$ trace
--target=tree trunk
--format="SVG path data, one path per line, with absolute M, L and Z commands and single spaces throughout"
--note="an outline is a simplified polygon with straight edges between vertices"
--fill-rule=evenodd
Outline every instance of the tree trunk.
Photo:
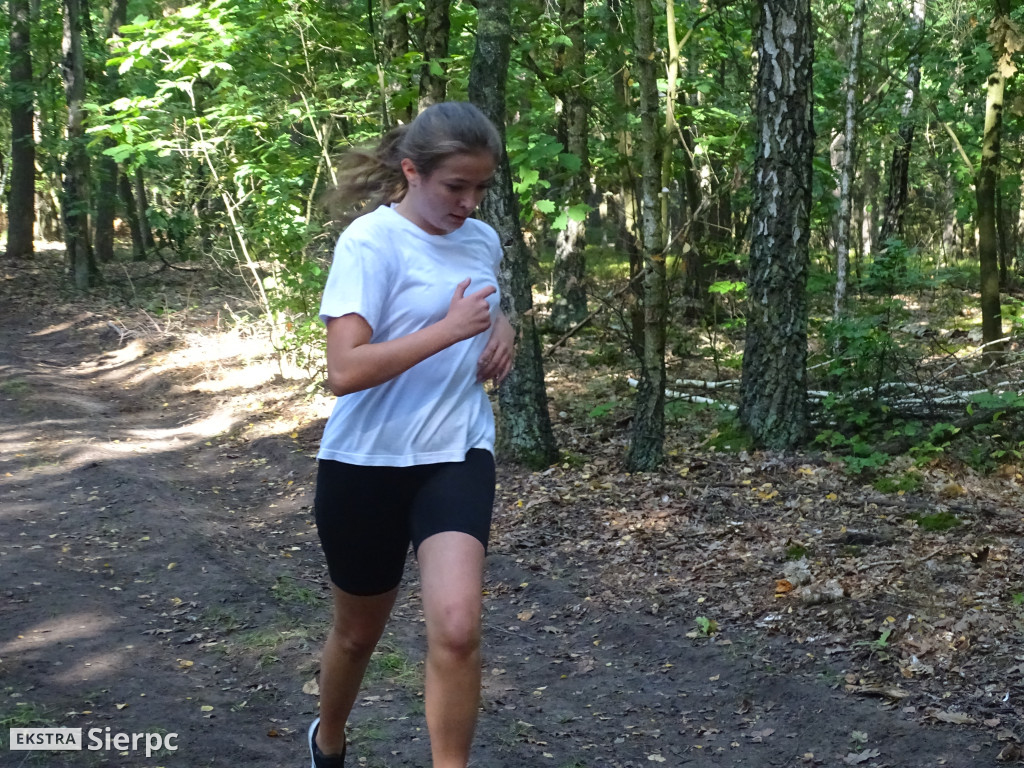
M 397 62 L 403 64 L 410 48 L 410 33 L 407 13 L 396 0 L 382 0 L 383 14 L 382 20 L 384 53 L 391 75 L 387 90 L 392 101 L 391 110 L 393 114 L 408 123 L 414 118 L 416 105 L 412 99 L 412 94 L 407 90 L 408 68 L 403 66 L 398 72 L 395 71 Z M 395 94 L 401 94 L 401 103 L 395 103 Z
M 904 217 L 909 185 L 909 163 L 915 128 L 915 124 L 910 117 L 915 97 L 920 81 L 920 54 L 914 53 L 911 57 L 907 76 L 905 80 L 907 90 L 901 110 L 901 121 L 893 153 L 889 176 L 888 188 L 880 236 L 882 249 L 886 248 L 886 242 L 891 238 L 903 236 Z M 923 28 L 925 16 L 925 0 L 913 0 L 910 24 L 912 34 L 919 34 Z
M 117 163 L 110 156 L 102 155 L 97 164 L 95 205 L 93 227 L 96 258 L 101 262 L 113 261 L 114 256 L 114 222 L 119 185 L 118 179 L 119 169 Z M 105 40 L 113 38 L 118 32 L 119 27 L 126 24 L 127 0 L 114 0 L 111 6 Z M 118 67 L 107 67 L 102 87 L 103 100 L 109 103 L 118 97 L 119 74 Z M 113 140 L 107 139 L 104 143 L 105 149 L 114 146 Z
M 86 91 L 82 37 L 82 8 L 80 0 L 64 0 L 63 73 L 68 112 L 67 125 L 67 153 L 65 158 L 62 209 L 68 269 L 76 287 L 83 290 L 95 284 L 99 276 L 90 242 L 88 220 L 89 206 L 90 172 L 84 125 L 84 103 Z
M 1024 168 L 1020 170 L 1021 178 L 1021 190 L 1017 223 L 1015 233 L 1015 268 L 1018 273 L 1024 274 Z
M 718 179 L 718 186 L 714 194 L 714 201 L 711 205 L 707 231 L 708 239 L 720 246 L 725 246 L 732 250 L 733 235 L 733 218 L 732 195 L 734 182 L 740 179 L 738 161 L 729 162 L 716 159 L 711 164 L 714 178 Z M 724 94 L 728 89 L 728 62 L 724 58 L 719 65 L 718 78 L 719 86 Z M 729 265 L 718 265 L 716 272 L 721 273 L 722 267 L 732 276 L 734 262 Z
M 450 16 L 450 0 L 425 0 L 424 17 L 423 66 L 421 72 L 419 105 L 421 110 L 430 105 L 445 101 L 448 78 L 446 60 L 449 54 Z
M 567 152 L 579 160 L 580 168 L 570 175 L 564 191 L 565 204 L 563 210 L 566 220 L 556 239 L 553 270 L 554 304 L 552 312 L 552 324 L 556 330 L 564 332 L 587 316 L 587 300 L 585 288 L 585 217 L 572 214 L 571 208 L 584 202 L 589 192 L 589 158 L 588 137 L 589 107 L 583 91 L 585 43 L 584 10 L 583 0 L 562 0 L 561 22 L 563 31 L 571 42 L 562 48 L 560 65 L 566 85 L 562 94 L 563 100 L 562 120 Z
M 667 55 L 665 101 L 665 121 L 661 152 L 661 173 L 660 177 L 661 197 L 660 223 L 663 234 L 670 232 L 670 195 L 665 191 L 672 187 L 675 182 L 672 159 L 677 127 L 675 112 L 678 89 L 679 63 L 679 45 L 676 29 L 675 0 L 667 0 L 666 7 Z
M 545 467 L 557 459 L 558 451 L 554 440 L 548 409 L 540 341 L 533 314 L 532 287 L 529 276 L 529 259 L 519 222 L 518 202 L 513 189 L 508 157 L 504 153 L 493 184 L 480 207 L 481 217 L 497 229 L 506 253 L 502 267 L 502 308 L 518 332 L 514 369 L 498 391 L 499 411 L 499 445 L 516 460 L 534 468 Z M 476 43 L 472 61 L 468 89 L 470 100 L 480 108 L 504 134 L 505 118 L 505 91 L 510 55 L 511 30 L 509 0 L 479 0 Z
M 836 271 L 837 277 L 833 306 L 833 321 L 837 322 L 842 319 L 847 287 L 849 240 L 852 204 L 852 183 L 856 159 L 856 139 L 857 125 L 856 121 L 857 91 L 865 4 L 864 0 L 855 0 L 852 23 L 850 57 L 846 82 L 846 106 L 843 155 L 841 165 L 839 187 L 839 210 L 836 231 Z
M 33 131 L 34 111 L 34 84 L 32 72 L 30 41 L 30 2 L 26 0 L 10 0 L 10 91 L 11 149 L 10 188 L 7 210 L 7 256 L 21 260 L 31 257 L 34 249 L 35 207 L 35 140 Z
M 141 168 L 137 168 L 134 175 L 133 194 L 136 205 L 136 211 L 140 232 L 146 249 L 154 249 L 156 245 L 148 214 L 149 204 L 145 181 Z
M 681 174 L 687 208 L 690 219 L 689 239 L 691 243 L 697 243 L 698 247 L 690 248 L 684 255 L 685 294 L 697 312 L 703 312 L 708 296 L 707 271 L 701 245 L 706 233 L 701 211 L 704 199 L 697 153 L 697 131 L 691 117 L 687 112 L 680 123 L 681 133 L 682 163 Z M 688 73 L 691 80 L 696 81 L 701 75 L 699 63 L 695 56 L 688 60 Z M 694 109 L 699 108 L 698 95 L 690 94 L 684 97 Z
M 806 376 L 807 336 L 807 283 L 814 134 L 812 116 L 812 72 L 813 50 L 810 0 L 761 0 L 761 20 L 756 34 L 757 68 L 756 133 L 749 286 L 750 303 L 741 384 L 739 417 L 757 445 L 775 449 L 791 449 L 803 439 L 807 424 Z
M 941 194 L 943 222 L 942 236 L 941 241 L 942 245 L 941 252 L 947 264 L 951 263 L 957 246 L 956 232 L 957 228 L 957 208 L 955 179 L 950 167 L 943 166 L 940 171 L 943 176 L 943 185 Z
M 137 212 L 138 210 L 131 183 L 123 168 L 118 175 L 118 192 L 125 218 L 129 228 L 132 244 L 132 261 L 144 261 L 146 257 L 146 245 Z
M 615 109 L 613 120 L 617 142 L 615 177 L 618 181 L 619 195 L 619 204 L 616 209 L 617 246 L 627 253 L 629 260 L 629 275 L 631 287 L 629 310 L 631 351 L 639 358 L 642 354 L 643 317 L 642 292 L 639 276 L 643 270 L 643 260 L 638 239 L 639 235 L 636 186 L 637 174 L 632 162 L 633 150 L 633 136 L 626 123 L 626 118 L 635 111 L 629 88 L 630 71 L 627 64 L 619 54 L 628 48 L 628 38 L 621 32 L 624 20 L 620 0 L 606 0 L 608 12 L 612 20 L 610 35 L 611 48 L 617 55 L 609 57 Z
M 989 35 L 997 70 L 988 76 L 985 118 L 981 163 L 976 182 L 977 216 L 983 342 L 990 356 L 997 357 L 1002 353 L 1002 344 L 997 342 L 1002 336 L 998 246 L 996 218 L 998 214 L 996 189 L 998 180 L 1003 103 L 1007 73 L 1013 71 L 1006 43 L 1011 23 L 1009 16 L 1009 0 L 994 0 L 995 13 Z
M 1009 281 L 1011 238 L 1012 228 L 1007 226 L 1008 213 L 1004 204 L 1004 195 L 1001 187 L 997 184 L 996 199 L 996 223 L 998 247 L 999 279 L 1000 290 L 1005 292 L 1009 287 Z
M 108 156 L 102 156 L 97 163 L 95 205 L 93 227 L 93 240 L 96 258 L 104 263 L 114 260 L 114 222 L 116 210 L 119 171 L 116 162 Z
M 627 467 L 632 471 L 650 471 L 661 465 L 663 458 L 665 429 L 664 414 L 666 377 L 665 352 L 667 296 L 665 254 L 660 212 L 660 152 L 661 146 L 657 65 L 655 60 L 653 7 L 651 0 L 634 0 L 635 27 L 634 34 L 641 131 L 641 147 L 642 177 L 640 183 L 640 210 L 642 251 L 644 260 L 643 293 L 644 323 L 643 346 L 631 437 L 626 459 Z
M 880 167 L 873 162 L 865 162 L 861 187 L 861 204 L 860 208 L 861 224 L 861 243 L 860 256 L 865 257 L 872 255 L 875 251 L 879 236 L 879 223 L 878 218 L 875 214 L 879 207 Z

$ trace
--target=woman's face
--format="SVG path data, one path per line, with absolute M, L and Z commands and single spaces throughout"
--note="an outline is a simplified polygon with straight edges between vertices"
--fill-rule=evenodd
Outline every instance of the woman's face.
M 429 233 L 439 235 L 448 234 L 460 228 L 481 201 L 491 184 L 495 168 L 493 158 L 486 152 L 453 155 L 445 159 L 427 176 L 421 175 L 408 157 L 401 162 L 409 186 L 406 195 L 398 205 L 398 212 Z

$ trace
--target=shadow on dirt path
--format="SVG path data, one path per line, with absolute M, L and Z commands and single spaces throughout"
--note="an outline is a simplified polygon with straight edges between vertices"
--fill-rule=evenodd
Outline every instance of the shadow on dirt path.
M 317 657 L 327 622 L 327 591 L 310 510 L 315 449 L 320 422 L 253 437 L 244 428 L 268 409 L 257 386 L 210 390 L 202 366 L 175 370 L 169 364 L 176 342 L 125 338 L 98 313 L 63 317 L 18 311 L 8 300 L 0 318 L 0 675 L 3 766 L 250 766 L 260 768 L 309 765 L 303 734 L 316 708 Z M 812 659 L 777 670 L 765 642 L 755 636 L 714 640 L 686 638 L 686 627 L 627 602 L 591 599 L 600 586 L 567 566 L 533 571 L 506 535 L 491 548 L 486 599 L 485 684 L 474 765 L 498 768 L 678 765 L 779 766 L 815 765 L 916 766 L 991 764 L 1000 747 L 982 730 L 920 726 L 891 702 L 855 699 L 837 691 L 837 674 Z M 415 566 L 409 566 L 408 582 L 353 718 L 351 764 L 370 767 L 430 765 L 420 687 L 423 646 Z M 82 727 L 86 749 L 79 752 L 9 751 L 8 727 Z M 124 750 L 105 740 L 115 733 L 178 734 L 170 748 L 147 755 L 144 741 Z

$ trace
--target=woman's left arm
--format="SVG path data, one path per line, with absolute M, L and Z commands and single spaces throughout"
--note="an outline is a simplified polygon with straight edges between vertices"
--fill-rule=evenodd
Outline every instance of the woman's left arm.
M 510 373 L 513 363 L 516 334 L 509 321 L 503 313 L 500 313 L 494 322 L 489 339 L 478 362 L 477 380 L 481 382 L 491 379 L 496 387 L 500 385 Z

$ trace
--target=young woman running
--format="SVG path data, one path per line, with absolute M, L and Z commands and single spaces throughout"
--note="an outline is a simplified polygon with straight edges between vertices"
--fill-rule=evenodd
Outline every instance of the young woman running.
M 327 327 L 328 387 L 338 396 L 321 444 L 315 503 L 316 521 L 332 584 L 335 620 L 323 650 L 320 678 L 320 716 L 307 731 L 313 768 L 342 767 L 346 748 L 345 727 L 369 660 L 393 608 L 410 543 L 419 562 L 427 639 L 425 690 L 426 715 L 434 768 L 466 768 L 479 705 L 482 577 L 494 495 L 494 419 L 483 381 L 502 382 L 512 366 L 514 331 L 499 309 L 497 274 L 502 252 L 496 231 L 470 216 L 485 195 L 502 152 L 500 136 L 488 119 L 471 104 L 451 102 L 429 107 L 410 124 L 389 133 L 374 154 L 350 154 L 338 195 L 344 200 L 375 198 L 367 213 L 354 220 L 339 239 L 319 312 Z

